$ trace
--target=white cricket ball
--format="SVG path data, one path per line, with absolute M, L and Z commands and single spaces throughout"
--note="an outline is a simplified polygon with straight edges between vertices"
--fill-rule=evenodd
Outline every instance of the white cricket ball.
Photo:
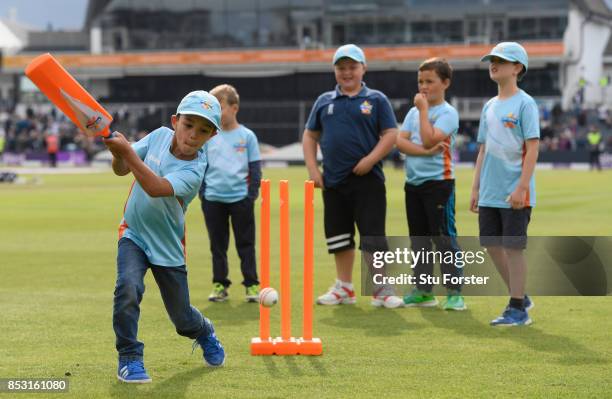
M 278 298 L 278 293 L 275 289 L 270 287 L 265 287 L 267 288 L 262 289 L 259 294 L 259 302 L 262 306 L 267 307 L 271 307 L 275 305 L 278 301 L 279 297 Z

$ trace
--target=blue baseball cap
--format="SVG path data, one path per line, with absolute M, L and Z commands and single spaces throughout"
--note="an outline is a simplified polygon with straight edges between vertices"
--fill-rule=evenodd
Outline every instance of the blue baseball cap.
M 528 56 L 526 51 L 523 46 L 518 43 L 514 42 L 503 42 L 498 44 L 492 49 L 490 53 L 481 58 L 481 61 L 489 61 L 493 57 L 498 57 L 511 62 L 518 62 L 524 66 L 526 72 L 528 68 Z
M 338 48 L 334 55 L 333 60 L 333 65 L 335 65 L 340 59 L 345 58 L 349 58 L 357 62 L 364 64 L 366 64 L 366 59 L 364 53 L 361 48 L 353 44 L 348 44 L 342 46 Z
M 221 107 L 219 102 L 216 97 L 205 91 L 201 90 L 197 90 L 189 93 L 182 99 L 177 109 L 177 114 L 193 115 L 202 117 L 209 121 L 215 126 L 217 130 L 221 130 Z

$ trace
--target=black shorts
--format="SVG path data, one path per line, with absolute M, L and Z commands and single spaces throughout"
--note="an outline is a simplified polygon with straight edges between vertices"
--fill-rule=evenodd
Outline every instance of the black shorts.
M 457 234 L 455 223 L 455 182 L 453 178 L 448 180 L 433 180 L 427 181 L 420 185 L 414 185 L 406 183 L 404 187 L 405 195 L 405 206 L 410 236 L 456 236 Z
M 369 252 L 388 250 L 385 234 L 386 202 L 386 191 L 384 182 L 372 173 L 363 176 L 351 175 L 338 185 L 323 190 L 325 236 L 329 254 L 355 248 L 354 236 L 356 223 L 361 237 L 360 249 Z
M 530 221 L 531 211 L 531 207 L 527 207 L 522 209 L 479 207 L 479 218 L 480 240 L 481 245 L 485 247 L 496 246 L 502 246 L 506 248 L 521 249 L 525 249 L 527 244 L 527 228 Z

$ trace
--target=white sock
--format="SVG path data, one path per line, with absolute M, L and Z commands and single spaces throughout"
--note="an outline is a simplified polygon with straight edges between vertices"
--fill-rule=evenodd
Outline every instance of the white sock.
M 348 282 L 340 281 L 342 280 L 337 279 L 337 284 L 341 287 L 343 287 L 352 291 L 353 289 L 353 284 Z

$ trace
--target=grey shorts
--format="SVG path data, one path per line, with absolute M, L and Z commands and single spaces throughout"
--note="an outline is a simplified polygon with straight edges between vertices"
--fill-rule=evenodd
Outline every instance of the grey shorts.
M 480 243 L 483 247 L 502 246 L 506 248 L 521 249 L 525 249 L 527 244 L 527 228 L 530 221 L 531 213 L 531 207 L 527 207 L 522 209 L 479 207 L 479 217 Z

